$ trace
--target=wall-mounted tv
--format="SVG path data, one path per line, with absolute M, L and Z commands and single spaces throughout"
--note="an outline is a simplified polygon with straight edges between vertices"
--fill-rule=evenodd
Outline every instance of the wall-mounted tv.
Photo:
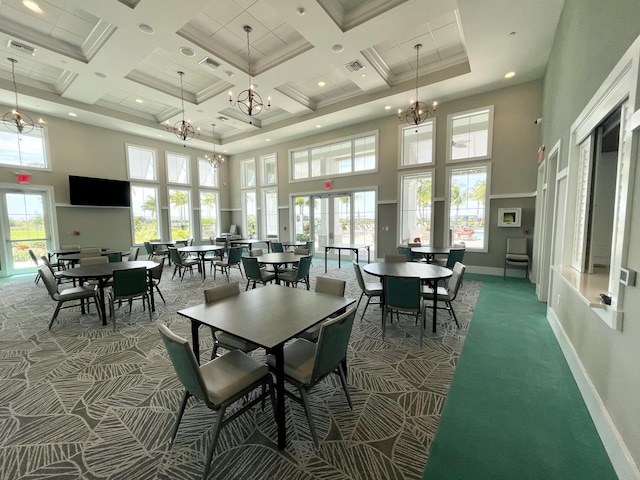
M 70 203 L 73 205 L 96 206 L 127 207 L 131 207 L 131 197 L 130 182 L 117 180 L 87 177 L 69 175 Z

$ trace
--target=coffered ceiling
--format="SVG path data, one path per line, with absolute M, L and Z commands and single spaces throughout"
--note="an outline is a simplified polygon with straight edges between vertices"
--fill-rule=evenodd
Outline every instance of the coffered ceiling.
M 69 111 L 77 115 L 74 120 L 154 138 L 181 143 L 163 124 L 182 120 L 180 75 L 183 71 L 185 117 L 203 132 L 200 138 L 191 141 L 196 147 L 211 148 L 211 124 L 215 124 L 215 140 L 229 155 L 262 146 L 267 139 L 277 143 L 323 129 L 331 129 L 392 114 L 415 97 L 416 55 L 415 45 L 419 43 L 419 69 L 420 101 L 444 101 L 542 77 L 564 0 L 525 2 L 506 0 L 194 0 L 0 0 L 0 102 L 8 107 L 13 104 L 10 57 L 19 60 L 15 67 L 21 106 L 39 115 L 68 118 Z M 251 119 L 228 101 L 249 87 L 249 58 L 254 89 L 264 98 L 271 97 L 272 107 Z M 245 24 L 251 27 L 249 57 Z M 505 81 L 505 72 L 516 71 L 516 77 Z

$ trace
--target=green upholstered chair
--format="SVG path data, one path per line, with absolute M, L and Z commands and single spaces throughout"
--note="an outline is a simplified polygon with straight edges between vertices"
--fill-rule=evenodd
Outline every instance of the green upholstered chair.
M 159 285 L 161 281 L 164 267 L 164 256 L 160 255 L 154 255 L 150 260 L 158 264 L 157 266 L 150 270 L 151 278 L 151 287 L 155 289 L 160 296 L 164 303 L 166 304 L 165 300 L 162 293 L 159 288 Z
M 260 268 L 256 257 L 242 257 L 242 262 L 245 274 L 247 278 L 247 285 L 245 290 L 248 290 L 251 283 L 253 283 L 253 288 L 255 288 L 258 281 L 264 285 L 271 282 L 276 278 L 275 274 Z
M 365 282 L 359 265 L 356 263 L 353 264 L 356 278 L 359 286 L 362 292 L 359 298 L 356 310 L 357 310 L 364 295 L 367 295 L 367 301 L 363 310 L 361 320 L 364 316 L 369 305 L 372 297 L 382 298 L 383 286 L 381 282 Z M 382 303 L 380 302 L 374 304 L 380 305 Z
M 455 299 L 462 282 L 466 267 L 461 262 L 457 262 L 453 267 L 453 272 L 447 283 L 447 287 L 437 287 L 437 302 L 443 302 L 445 306 L 436 308 L 440 309 L 446 309 L 454 319 L 457 326 L 459 327 L 459 325 L 452 303 Z M 422 290 L 423 299 L 429 301 L 433 301 L 433 290 L 431 287 L 425 286 Z
M 123 261 L 122 260 L 122 253 L 120 252 L 114 252 L 116 253 L 111 253 L 106 256 L 108 260 L 109 263 L 114 263 Z
M 322 277 L 317 277 L 314 291 L 318 293 L 322 293 L 339 297 L 344 297 L 346 286 L 346 281 L 337 279 Z M 320 329 L 322 324 L 317 324 L 316 326 L 312 327 L 301 333 L 298 337 L 307 339 L 307 340 L 315 342 L 318 338 Z M 340 315 L 346 311 L 346 308 L 336 314 L 331 316 L 336 316 Z
M 285 379 L 299 390 L 299 397 L 288 391 L 285 393 L 292 398 L 302 404 L 309 424 L 312 438 L 316 448 L 318 444 L 318 440 L 311 414 L 308 393 L 314 386 L 331 373 L 336 373 L 339 377 L 350 407 L 352 410 L 352 404 L 346 381 L 345 360 L 356 309 L 352 308 L 342 315 L 325 321 L 321 325 L 317 344 L 302 338 L 298 338 L 284 347 L 284 369 Z M 271 355 L 267 355 L 267 362 L 271 368 L 275 368 L 275 358 Z
M 413 254 L 410 247 L 397 246 L 399 255 L 403 255 L 406 257 L 406 261 L 409 262 L 413 261 Z
M 281 253 L 285 251 L 281 242 L 271 242 L 271 251 L 275 253 Z
M 312 258 L 308 256 L 300 258 L 297 268 L 283 273 L 279 276 L 280 280 L 285 282 L 289 286 L 297 287 L 298 283 L 302 282 L 306 285 L 306 289 L 310 290 L 309 273 Z
M 109 311 L 115 328 L 116 324 L 114 306 L 115 301 L 128 300 L 131 312 L 132 301 L 138 299 L 142 300 L 143 308 L 148 308 L 149 316 L 149 320 L 152 321 L 152 315 L 150 302 L 148 292 L 148 288 L 146 267 L 117 270 L 113 270 L 113 285 L 109 293 Z
M 178 378 L 185 388 L 183 399 L 170 439 L 170 445 L 174 442 L 189 398 L 193 397 L 205 403 L 208 408 L 217 412 L 212 439 L 208 444 L 202 480 L 206 480 L 210 471 L 212 457 L 217 444 L 221 428 L 229 423 L 261 401 L 268 395 L 270 396 L 275 418 L 275 401 L 272 378 L 267 366 L 238 350 L 233 350 L 200 366 L 191 348 L 185 339 L 177 335 L 164 325 L 159 323 L 158 329 Z M 225 418 L 226 411 L 231 405 L 246 397 L 246 403 Z M 258 388 L 262 388 L 262 393 L 249 401 L 248 395 Z
M 154 250 L 152 246 L 149 241 L 145 241 L 144 244 L 145 250 L 148 256 L 148 259 L 151 260 L 151 259 L 154 255 Z
M 421 281 L 419 277 L 403 277 L 387 275 L 383 277 L 383 293 L 384 299 L 382 321 L 382 340 L 385 336 L 386 318 L 390 314 L 392 319 L 395 312 L 399 320 L 399 314 L 404 314 L 415 315 L 416 322 L 419 326 L 420 347 L 422 344 L 424 322 L 421 293 Z
M 225 273 L 227 278 L 227 282 L 231 281 L 230 280 L 230 268 L 236 268 L 240 271 L 242 279 L 244 276 L 240 264 L 242 259 L 243 247 L 236 247 L 234 248 L 228 248 L 228 255 L 226 260 L 218 260 L 212 261 L 211 268 L 212 266 L 215 281 L 217 269 L 220 269 L 221 273 Z
M 172 247 L 168 249 L 170 261 L 174 263 L 174 271 L 172 276 L 172 280 L 174 278 L 176 273 L 178 273 L 181 280 L 181 283 L 184 278 L 184 273 L 188 270 L 193 277 L 193 266 L 199 266 L 199 261 L 196 259 L 186 258 L 182 257 L 176 248 Z

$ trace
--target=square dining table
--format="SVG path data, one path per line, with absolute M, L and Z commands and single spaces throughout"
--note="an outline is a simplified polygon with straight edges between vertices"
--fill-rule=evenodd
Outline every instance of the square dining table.
M 195 355 L 199 360 L 199 326 L 206 325 L 236 336 L 256 344 L 275 356 L 276 372 L 276 416 L 278 431 L 278 446 L 282 449 L 286 447 L 284 364 L 283 348 L 286 342 L 333 314 L 354 303 L 354 299 L 339 297 L 305 290 L 273 285 L 268 285 L 241 293 L 210 304 L 200 304 L 178 311 L 178 314 L 191 320 L 192 346 Z

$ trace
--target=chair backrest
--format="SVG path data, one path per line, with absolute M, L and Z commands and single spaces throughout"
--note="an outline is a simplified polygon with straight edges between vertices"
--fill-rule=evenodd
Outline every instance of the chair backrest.
M 40 257 L 42 265 L 46 266 L 52 273 L 53 275 L 53 268 L 47 256 L 45 255 L 41 255 Z
M 312 382 L 334 371 L 338 365 L 345 359 L 356 311 L 353 307 L 346 312 L 332 319 L 325 321 L 321 326 L 316 347 L 312 377 Z
M 407 245 L 409 248 L 420 247 L 421 247 L 421 242 L 408 242 Z
M 150 256 L 152 256 L 154 252 L 153 248 L 150 243 L 149 241 L 145 241 L 144 244 L 145 249 L 147 254 Z
M 410 247 L 398 246 L 398 252 L 400 255 L 404 255 L 406 257 L 406 261 L 412 261 L 413 259 L 413 255 Z
M 180 254 L 175 247 L 170 247 L 168 248 L 170 260 L 176 264 L 177 265 L 182 265 L 182 258 Z
M 421 282 L 419 277 L 403 277 L 387 275 L 383 277 L 384 293 L 384 297 L 386 306 L 403 310 L 409 310 L 416 311 L 420 309 L 421 295 Z
M 107 256 L 107 258 L 109 263 L 121 262 L 122 260 L 122 253 L 120 252 L 116 252 L 114 253 L 109 253 Z
M 187 246 L 193 246 L 194 239 L 192 238 L 191 238 L 187 240 L 186 245 Z
M 451 248 L 447 260 L 446 267 L 452 269 L 454 265 L 458 262 L 462 262 L 465 252 L 465 247 L 459 248 Z
M 310 253 L 310 251 L 306 248 L 297 248 L 294 250 L 294 254 L 299 255 L 309 255 Z
M 365 290 L 365 285 L 364 281 L 359 264 L 358 264 L 354 262 L 353 265 L 357 281 L 360 288 L 364 293 Z
M 313 253 L 314 249 L 313 248 L 314 242 L 312 241 L 306 241 L 305 248 L 306 249 L 307 249 L 309 253 Z
M 64 245 L 60 247 L 63 250 L 76 250 L 80 251 L 80 246 L 78 245 Z
M 466 266 L 459 262 L 456 262 L 453 267 L 453 272 L 447 283 L 447 288 L 449 297 L 449 301 L 453 301 L 456 297 L 460 286 L 466 269 Z
M 100 264 L 109 263 L 109 260 L 107 256 L 101 256 L 97 257 L 89 257 L 81 258 L 80 261 L 80 265 L 82 266 Z
M 113 270 L 113 291 L 116 296 L 127 296 L 141 294 L 147 291 L 147 275 L 145 266 L 140 268 Z
M 284 251 L 283 246 L 281 242 L 271 242 L 271 248 L 272 252 L 278 253 L 282 253 Z
M 136 261 L 138 257 L 139 251 L 139 247 L 135 246 L 132 246 L 129 253 L 128 257 L 128 261 Z
M 507 247 L 506 254 L 514 254 L 527 255 L 527 238 L 507 238 Z
M 175 334 L 167 327 L 163 324 L 158 324 L 158 328 L 163 342 L 166 348 L 179 380 L 187 390 L 195 397 L 206 402 L 209 406 L 209 402 L 199 366 L 193 351 L 185 339 Z
M 240 294 L 240 285 L 237 281 L 232 283 L 226 284 L 208 289 L 205 289 L 204 292 L 205 303 L 208 304 L 216 302 L 228 297 L 236 296 Z
M 157 266 L 152 269 L 151 270 L 151 275 L 152 279 L 156 280 L 160 280 L 162 277 L 163 270 L 164 266 L 164 256 L 158 255 L 154 255 L 150 260 L 158 264 Z
M 237 226 L 235 224 L 231 224 L 233 225 L 230 225 L 229 232 L 231 234 L 237 234 Z
M 243 267 L 246 275 L 248 279 L 262 281 L 262 278 L 257 258 L 253 257 L 249 257 L 243 256 L 242 259 Z
M 80 249 L 80 253 L 85 254 L 101 254 L 101 248 L 97 247 L 85 247 L 87 248 L 82 248 Z
M 51 298 L 57 301 L 58 289 L 58 285 L 54 276 L 51 270 L 46 264 L 37 268 Z
M 263 255 L 263 250 L 260 248 L 256 248 L 258 249 L 251 249 L 249 253 L 251 257 L 257 257 Z
M 315 292 L 328 294 L 340 297 L 344 297 L 346 286 L 346 281 L 342 280 L 324 277 L 317 277 L 316 279 Z
M 306 278 L 309 274 L 310 267 L 312 259 L 312 257 L 308 256 L 306 257 L 302 257 L 299 261 L 297 270 L 296 279 L 299 280 Z
M 240 263 L 244 249 L 241 247 L 233 247 L 235 248 L 230 248 L 228 251 L 228 256 L 227 261 L 228 265 L 236 265 Z
M 28 252 L 31 259 L 35 266 L 38 267 L 40 263 L 37 259 L 36 255 L 35 254 L 32 249 L 28 249 Z
M 399 263 L 406 262 L 407 260 L 407 256 L 403 254 L 404 255 L 398 254 L 385 254 L 384 261 L 386 262 L 395 263 Z

